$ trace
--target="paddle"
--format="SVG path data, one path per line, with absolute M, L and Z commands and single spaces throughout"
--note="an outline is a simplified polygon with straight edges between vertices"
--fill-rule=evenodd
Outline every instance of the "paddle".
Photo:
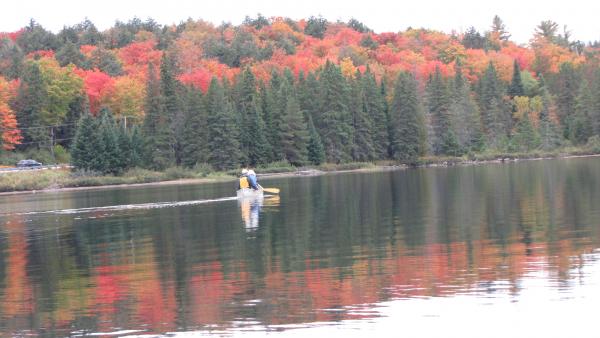
M 265 188 L 263 187 L 259 184 L 258 186 L 264 191 L 269 193 L 278 194 L 279 194 L 280 190 L 279 188 Z

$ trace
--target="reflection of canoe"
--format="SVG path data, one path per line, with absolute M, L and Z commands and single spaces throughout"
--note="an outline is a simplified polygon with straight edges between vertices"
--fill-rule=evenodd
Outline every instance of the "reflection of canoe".
M 263 197 L 263 190 L 257 190 L 249 189 L 243 188 L 245 189 L 241 189 L 237 190 L 237 197 L 240 198 L 257 198 Z

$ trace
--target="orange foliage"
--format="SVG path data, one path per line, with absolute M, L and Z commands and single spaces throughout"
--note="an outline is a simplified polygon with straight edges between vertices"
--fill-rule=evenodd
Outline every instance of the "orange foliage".
M 156 43 L 153 39 L 141 42 L 134 42 L 120 49 L 117 54 L 120 59 L 123 63 L 123 68 L 126 73 L 141 77 L 145 77 L 145 75 L 139 75 L 144 73 L 147 71 L 148 63 L 152 63 L 156 65 L 159 65 L 162 54 L 161 50 L 155 50 Z
M 80 51 L 84 56 L 88 58 L 91 57 L 92 53 L 99 47 L 92 45 L 83 45 L 81 46 L 80 47 Z
M 11 97 L 13 96 L 10 84 L 0 75 L 0 134 L 2 146 L 4 150 L 11 150 L 15 148 L 15 145 L 19 144 L 22 139 L 20 131 L 17 127 L 17 122 L 15 114 L 10 107 L 9 102 Z

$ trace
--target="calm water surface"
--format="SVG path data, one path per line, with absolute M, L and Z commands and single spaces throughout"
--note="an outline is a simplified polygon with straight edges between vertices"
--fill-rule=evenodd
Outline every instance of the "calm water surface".
M 597 307 L 600 302 L 600 158 L 520 162 L 509 164 L 343 174 L 263 180 L 263 185 L 282 188 L 282 195 L 261 200 L 235 200 L 232 183 L 124 188 L 0 196 L 0 336 L 130 336 L 201 336 L 205 335 L 351 337 L 377 336 L 382 337 L 512 337 L 597 336 Z

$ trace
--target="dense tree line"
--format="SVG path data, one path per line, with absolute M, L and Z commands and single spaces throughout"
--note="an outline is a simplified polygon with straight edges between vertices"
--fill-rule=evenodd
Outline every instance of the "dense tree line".
M 32 20 L 21 32 L 0 38 L 0 99 L 3 148 L 23 150 L 61 145 L 71 151 L 74 165 L 86 169 L 117 174 L 134 165 L 161 170 L 176 165 L 191 167 L 206 163 L 219 170 L 285 161 L 297 166 L 330 162 L 393 160 L 414 164 L 423 155 L 455 156 L 484 151 L 514 152 L 547 151 L 566 145 L 580 146 L 599 140 L 600 127 L 600 74 L 594 46 L 571 41 L 569 32 L 558 33 L 555 23 L 543 21 L 536 31 L 530 51 L 509 42 L 510 35 L 501 19 L 495 16 L 490 31 L 481 34 L 471 28 L 458 38 L 424 30 L 408 30 L 404 35 L 388 33 L 376 34 L 356 19 L 337 24 L 315 16 L 299 23 L 289 19 L 268 19 L 260 15 L 236 27 L 226 24 L 217 27 L 189 20 L 175 26 L 162 26 L 151 20 L 118 22 L 110 29 L 100 33 L 89 20 L 52 34 Z M 389 48 L 402 48 L 402 38 L 432 45 L 438 55 L 431 56 L 420 50 L 427 63 L 408 65 Z M 337 39 L 337 58 L 322 44 L 330 39 Z M 497 55 L 511 55 L 510 65 L 493 58 Z M 198 42 L 190 37 L 190 33 L 206 32 Z M 475 57 L 489 58 L 485 64 L 476 63 Z M 309 59 L 298 54 L 301 50 L 312 53 Z M 304 66 L 288 68 L 288 60 Z M 273 62 L 284 62 L 275 68 Z

